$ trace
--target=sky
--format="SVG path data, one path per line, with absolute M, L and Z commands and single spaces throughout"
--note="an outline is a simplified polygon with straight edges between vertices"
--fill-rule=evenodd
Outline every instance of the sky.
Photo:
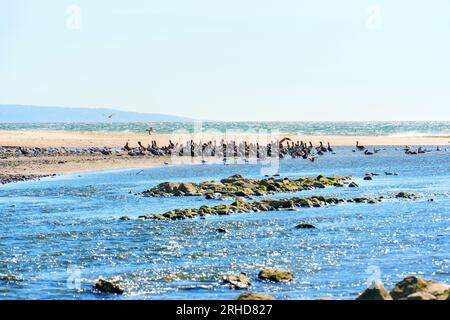
M 76 107 L 109 107 L 130 111 L 172 114 L 207 120 L 261 121 L 422 120 L 450 120 L 450 0 L 381 0 L 377 1 L 355 0 L 276 0 L 230 0 L 224 1 L 202 0 L 129 0 L 125 1 L 103 0 L 28 0 L 0 0 L 0 104 L 17 104 Z

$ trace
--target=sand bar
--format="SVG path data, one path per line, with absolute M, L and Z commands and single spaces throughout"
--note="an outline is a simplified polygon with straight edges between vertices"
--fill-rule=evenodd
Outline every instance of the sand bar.
M 0 131 L 0 146 L 43 147 L 66 147 L 70 148 L 91 147 L 121 147 L 128 141 L 130 146 L 135 147 L 140 140 L 145 146 L 152 140 L 156 140 L 159 146 L 168 144 L 169 139 L 175 142 L 184 142 L 192 139 L 197 142 L 215 140 L 219 142 L 222 139 L 241 141 L 258 141 L 262 143 L 281 138 L 288 137 L 295 141 L 299 140 L 310 141 L 316 146 L 319 141 L 330 142 L 332 146 L 354 146 L 358 139 L 361 145 L 370 146 L 388 145 L 397 146 L 409 145 L 414 146 L 450 146 L 450 137 L 398 137 L 376 136 L 306 136 L 290 135 L 268 136 L 242 135 L 181 135 L 159 134 L 150 135 L 146 134 L 115 132 L 79 132 L 57 131 Z M 171 164 L 182 163 L 196 163 L 201 159 L 185 157 L 181 159 L 175 159 L 168 157 L 153 157 L 149 156 L 139 157 L 130 157 L 124 151 L 120 154 L 104 155 L 94 155 L 84 154 L 80 155 L 34 156 L 20 156 L 4 157 L 0 159 L 0 183 L 18 180 L 25 180 L 34 176 L 105 170 L 133 168 L 141 168 L 164 165 L 165 162 Z M 14 177 L 18 175 L 27 175 L 22 179 Z
M 91 146 L 114 147 L 123 146 L 127 140 L 131 146 L 136 145 L 139 140 L 145 145 L 156 139 L 158 145 L 166 145 L 170 139 L 181 142 L 191 139 L 195 141 L 204 141 L 226 139 L 235 139 L 236 141 L 247 140 L 263 142 L 271 138 L 275 139 L 280 138 L 289 137 L 294 140 L 312 141 L 313 144 L 318 144 L 318 141 L 329 142 L 334 146 L 353 146 L 357 140 L 364 145 L 393 145 L 402 146 L 406 145 L 417 146 L 431 146 L 435 145 L 446 146 L 450 146 L 450 137 L 390 136 L 311 136 L 283 134 L 271 136 L 258 136 L 249 134 L 235 135 L 231 134 L 227 135 L 222 135 L 198 134 L 194 135 L 166 134 L 154 134 L 150 136 L 146 133 L 106 132 L 80 132 L 58 131 L 0 131 L 0 146 L 48 147 L 86 147 Z

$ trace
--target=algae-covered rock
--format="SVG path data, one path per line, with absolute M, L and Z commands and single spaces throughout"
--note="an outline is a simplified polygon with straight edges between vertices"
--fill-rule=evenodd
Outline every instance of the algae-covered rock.
M 95 290 L 100 291 L 98 292 L 106 293 L 123 294 L 124 290 L 123 288 L 114 282 L 102 279 L 100 279 L 95 282 L 94 286 Z
M 196 185 L 193 183 L 180 183 L 179 188 L 178 186 L 178 191 L 180 191 L 184 193 L 184 195 L 190 196 L 199 195 L 201 194 L 198 189 L 197 185 Z
M 445 299 L 450 291 L 450 286 L 444 283 L 439 282 L 431 280 L 427 280 L 420 277 L 414 276 L 410 276 L 405 278 L 401 281 L 397 283 L 390 293 L 394 299 L 407 299 L 411 295 L 417 293 L 426 293 L 440 299 Z
M 287 281 L 291 281 L 293 278 L 293 274 L 291 271 L 285 270 L 279 270 L 267 268 L 266 268 L 264 269 L 263 269 L 259 272 L 258 277 L 263 280 L 267 280 L 276 282 Z
M 302 207 L 319 207 L 338 204 L 344 202 L 369 203 L 375 203 L 382 200 L 379 198 L 374 198 L 358 197 L 346 199 L 344 198 L 328 197 L 320 195 L 314 195 L 310 197 L 298 197 L 274 199 L 272 198 L 265 198 L 254 201 L 248 201 L 243 197 L 237 197 L 235 201 L 229 205 L 225 204 L 221 204 L 214 206 L 203 205 L 198 208 L 189 208 L 172 210 L 159 214 L 147 214 L 139 216 L 138 219 L 143 220 L 149 219 L 166 220 L 176 220 L 199 217 L 203 218 L 207 215 L 227 215 L 239 212 L 259 212 L 283 210 L 292 211 Z
M 415 194 L 407 192 L 400 192 L 394 197 L 399 198 L 414 199 L 418 197 Z
M 245 293 L 241 293 L 237 299 L 238 300 L 277 300 L 272 296 L 267 294 L 263 294 L 252 292 L 243 292 Z
M 317 178 L 307 177 L 296 179 L 284 178 L 276 179 L 272 177 L 263 179 L 255 179 L 245 178 L 238 174 L 216 181 L 204 181 L 199 183 L 187 182 L 175 183 L 177 182 L 163 182 L 141 193 L 147 196 L 187 196 L 204 195 L 210 198 L 214 198 L 213 194 L 220 194 L 223 196 L 240 196 L 247 197 L 264 195 L 271 192 L 294 192 L 312 189 L 330 187 L 342 187 L 349 181 L 350 177 L 338 176 L 330 177 L 318 176 Z

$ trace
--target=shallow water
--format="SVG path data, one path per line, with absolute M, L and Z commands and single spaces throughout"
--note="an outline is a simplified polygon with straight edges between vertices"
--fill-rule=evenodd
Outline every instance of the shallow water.
M 142 197 L 138 193 L 162 181 L 199 181 L 207 179 L 220 179 L 236 173 L 252 177 L 262 177 L 260 164 L 214 164 L 169 166 L 139 170 L 128 170 L 68 175 L 0 186 L 0 274 L 15 274 L 24 280 L 8 282 L 0 280 L 0 299 L 233 299 L 240 293 L 219 284 L 222 276 L 245 271 L 253 281 L 252 291 L 268 293 L 280 299 L 312 299 L 320 297 L 339 299 L 352 299 L 365 288 L 368 278 L 379 270 L 385 286 L 390 287 L 406 275 L 414 273 L 424 277 L 446 282 L 450 282 L 450 153 L 440 152 L 409 156 L 391 147 L 372 156 L 365 156 L 345 148 L 338 148 L 336 155 L 328 154 L 313 163 L 299 159 L 281 161 L 280 172 L 282 176 L 295 177 L 310 175 L 352 174 L 357 178 L 360 188 L 331 188 L 298 192 L 288 196 L 324 194 L 342 197 L 391 195 L 401 191 L 419 192 L 425 195 L 416 200 L 388 200 L 375 204 L 346 203 L 327 207 L 260 213 L 239 213 L 225 216 L 169 222 L 148 220 L 118 221 L 121 215 L 137 216 L 148 213 L 157 213 L 180 207 L 197 207 L 203 204 L 218 204 L 220 200 L 206 200 L 201 197 L 161 198 Z M 98 277 L 120 277 L 128 291 L 124 296 L 97 294 L 91 291 L 91 284 Z M 277 284 L 257 281 L 257 274 L 263 266 L 293 270 L 295 278 L 294 282 Z M 378 175 L 371 181 L 361 180 L 365 172 L 399 172 L 399 176 Z M 293 227 L 300 222 L 313 223 L 318 229 L 304 231 Z M 77 279 L 78 273 L 81 277 L 80 289 L 67 279 Z M 229 229 L 231 233 L 219 234 L 213 230 L 219 227 Z

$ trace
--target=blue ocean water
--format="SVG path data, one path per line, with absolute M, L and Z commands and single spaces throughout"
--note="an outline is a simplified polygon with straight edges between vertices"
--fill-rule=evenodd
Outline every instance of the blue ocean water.
M 262 177 L 260 164 L 191 164 L 143 169 L 111 171 L 66 175 L 0 186 L 0 274 L 15 274 L 24 280 L 14 282 L 0 281 L 0 299 L 235 299 L 240 292 L 219 284 L 224 275 L 246 272 L 253 282 L 251 291 L 271 294 L 280 299 L 312 299 L 323 297 L 338 299 L 354 299 L 366 286 L 368 278 L 379 271 L 384 285 L 389 288 L 406 275 L 413 274 L 450 283 L 450 153 L 444 151 L 418 155 L 409 155 L 390 147 L 372 156 L 365 156 L 348 148 L 342 147 L 314 162 L 297 159 L 281 160 L 280 175 L 291 177 L 324 174 L 355 175 L 360 188 L 330 188 L 298 192 L 288 196 L 320 194 L 342 197 L 392 195 L 402 191 L 421 193 L 422 197 L 414 201 L 392 199 L 374 204 L 348 203 L 318 208 L 301 208 L 297 211 L 282 211 L 259 213 L 239 213 L 223 216 L 169 222 L 148 220 L 119 221 L 118 217 L 125 215 L 135 217 L 142 214 L 163 212 L 170 209 L 220 203 L 220 200 L 207 200 L 201 197 L 149 198 L 137 194 L 161 181 L 198 181 L 223 178 L 238 173 L 250 177 Z M 122 296 L 93 293 L 90 284 L 99 277 L 120 277 L 128 291 Z M 267 283 L 258 281 L 257 274 L 262 267 L 288 269 L 294 271 L 295 279 L 292 283 Z M 399 172 L 398 176 L 376 175 L 372 181 L 361 180 L 366 172 Z M 318 229 L 308 230 L 293 228 L 300 222 L 313 223 Z M 219 227 L 230 229 L 228 234 L 220 234 L 213 230 Z M 79 290 L 70 280 L 81 278 Z
M 281 133 L 315 135 L 353 135 L 382 136 L 393 136 L 397 135 L 408 136 L 446 136 L 450 137 L 450 121 L 412 122 L 357 122 L 353 121 L 345 122 L 236 122 L 222 122 L 205 121 L 201 122 L 174 122 L 118 123 L 114 122 L 104 123 L 6 123 L 0 123 L 0 130 L 53 130 L 76 131 L 129 132 L 145 132 L 150 126 L 158 133 L 163 133 L 184 132 L 189 133 L 203 131 L 212 131 L 225 133 L 228 130 L 263 132 L 268 132 L 277 131 Z

